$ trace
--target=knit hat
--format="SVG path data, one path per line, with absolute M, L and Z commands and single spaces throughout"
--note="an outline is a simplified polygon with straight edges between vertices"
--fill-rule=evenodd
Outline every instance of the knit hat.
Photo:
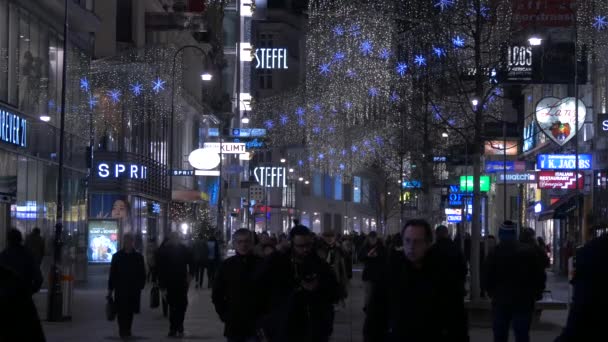
M 501 225 L 499 229 L 498 234 L 500 241 L 515 240 L 517 239 L 517 224 L 511 221 L 506 221 L 501 224 Z

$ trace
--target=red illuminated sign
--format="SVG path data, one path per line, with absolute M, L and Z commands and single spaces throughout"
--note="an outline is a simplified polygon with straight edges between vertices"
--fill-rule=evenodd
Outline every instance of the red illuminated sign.
M 577 189 L 576 180 L 576 173 L 571 171 L 541 171 L 538 175 L 538 187 L 541 189 Z M 578 175 L 578 188 L 583 190 L 584 186 L 584 176 L 581 172 Z

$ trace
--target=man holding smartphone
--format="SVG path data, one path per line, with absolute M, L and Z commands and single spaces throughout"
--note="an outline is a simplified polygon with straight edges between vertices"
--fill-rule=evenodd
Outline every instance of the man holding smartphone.
M 260 305 L 267 304 L 262 308 L 264 316 L 262 333 L 269 342 L 324 342 L 328 341 L 333 331 L 334 312 L 333 305 L 339 300 L 339 287 L 336 279 L 328 264 L 313 251 L 313 237 L 308 227 L 297 225 L 290 231 L 291 248 L 288 253 L 276 253 L 268 259 L 260 274 L 259 284 L 265 284 L 261 290 Z

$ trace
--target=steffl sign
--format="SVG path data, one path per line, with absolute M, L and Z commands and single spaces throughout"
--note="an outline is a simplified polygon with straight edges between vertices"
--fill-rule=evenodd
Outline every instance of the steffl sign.
M 283 188 L 287 187 L 287 175 L 285 167 L 256 167 L 253 172 L 256 180 L 260 186 L 265 187 L 276 187 Z
M 256 61 L 255 69 L 288 69 L 287 62 L 287 48 L 260 48 L 255 50 L 255 54 L 254 57 Z
M 608 136 L 608 114 L 598 114 L 599 129 L 598 127 L 598 129 L 599 135 Z

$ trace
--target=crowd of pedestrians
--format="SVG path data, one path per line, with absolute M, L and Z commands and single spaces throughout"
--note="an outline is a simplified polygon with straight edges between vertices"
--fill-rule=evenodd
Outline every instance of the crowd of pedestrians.
M 134 315 L 140 312 L 142 291 L 149 280 L 157 288 L 167 307 L 170 337 L 184 337 L 184 319 L 188 304 L 188 291 L 193 279 L 195 288 L 203 288 L 205 270 L 214 308 L 225 327 L 224 334 L 229 342 L 328 342 L 333 334 L 335 312 L 342 309 L 349 293 L 353 264 L 359 263 L 363 266 L 364 300 L 362 308 L 365 318 L 362 330 L 364 341 L 392 342 L 403 341 L 469 341 L 469 323 L 465 306 L 467 276 L 470 266 L 465 239 L 451 238 L 448 228 L 439 225 L 434 230 L 426 220 L 409 220 L 398 234 L 382 238 L 375 232 L 342 236 L 330 231 L 317 235 L 297 222 L 287 235 L 256 234 L 244 229 L 237 230 L 231 238 L 235 254 L 222 260 L 224 246 L 214 237 L 200 237 L 188 244 L 177 232 L 169 234 L 158 248 L 152 240 L 144 256 L 137 250 L 134 237 L 128 233 L 122 237 L 120 250 L 113 256 L 108 282 L 108 297 L 112 299 L 121 338 L 129 339 Z M 492 325 L 495 342 L 509 341 L 509 331 L 513 330 L 516 342 L 528 342 L 536 303 L 542 297 L 546 284 L 545 270 L 550 264 L 546 248 L 530 228 L 519 229 L 513 222 L 507 221 L 498 228 L 498 239 L 487 237 L 482 245 L 481 285 L 491 304 Z M 0 340 L 45 341 L 44 335 L 32 296 L 43 285 L 40 264 L 45 252 L 39 230 L 34 230 L 24 241 L 20 231 L 13 229 L 8 232 L 6 249 L 0 253 L 0 304 L 16 309 L 2 312 L 1 321 L 16 329 L 0 329 Z M 573 299 L 566 326 L 556 342 L 608 340 L 608 335 L 601 327 L 602 314 L 608 302 L 605 289 L 608 284 L 608 235 L 589 242 L 577 252 Z

